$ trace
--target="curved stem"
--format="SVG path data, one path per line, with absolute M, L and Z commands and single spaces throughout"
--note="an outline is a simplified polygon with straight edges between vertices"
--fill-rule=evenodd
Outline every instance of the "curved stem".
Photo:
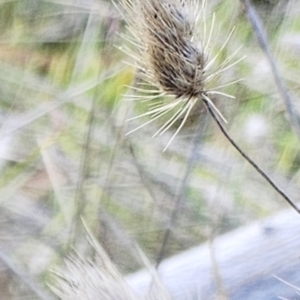
M 299 214 L 300 214 L 300 210 L 286 194 L 281 188 L 277 186 L 277 185 L 260 167 L 244 152 L 230 136 L 220 121 L 212 108 L 210 103 L 205 99 L 201 98 L 204 103 L 208 111 L 216 123 L 223 134 L 226 138 L 231 144 L 246 160 L 270 185 L 274 188 L 276 192 L 280 194 L 291 207 Z

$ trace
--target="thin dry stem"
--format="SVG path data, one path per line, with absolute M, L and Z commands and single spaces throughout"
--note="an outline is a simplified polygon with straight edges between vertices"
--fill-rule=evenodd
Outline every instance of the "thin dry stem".
M 261 48 L 265 54 L 270 65 L 274 80 L 280 94 L 280 95 L 284 102 L 287 112 L 289 116 L 290 122 L 294 131 L 297 135 L 298 139 L 300 139 L 300 129 L 299 116 L 296 112 L 294 103 L 289 90 L 282 79 L 273 55 L 271 50 L 268 44 L 267 37 L 264 29 L 263 24 L 256 12 L 248 0 L 239 0 L 244 4 L 247 16 L 253 28 L 258 40 L 259 44 Z
M 223 134 L 226 138 L 231 144 L 245 159 L 254 168 L 273 188 L 276 192 L 280 194 L 291 207 L 299 214 L 300 214 L 300 210 L 299 209 L 283 190 L 263 171 L 248 155 L 244 152 L 230 136 L 227 132 L 225 128 L 220 121 L 211 106 L 211 104 L 208 100 L 208 98 L 204 98 L 202 99 L 208 111 L 216 123 Z

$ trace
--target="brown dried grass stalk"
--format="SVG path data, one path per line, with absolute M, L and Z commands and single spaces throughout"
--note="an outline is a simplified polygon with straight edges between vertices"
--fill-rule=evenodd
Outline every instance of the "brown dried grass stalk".
M 129 26 L 131 35 L 122 36 L 134 46 L 134 50 L 125 46 L 121 49 L 133 59 L 133 64 L 138 70 L 138 76 L 141 81 L 138 86 L 131 87 L 135 94 L 126 96 L 131 100 L 149 101 L 149 108 L 147 112 L 130 120 L 143 117 L 150 116 L 150 120 L 142 125 L 132 130 L 128 134 L 133 132 L 159 118 L 171 113 L 171 116 L 153 136 L 163 134 L 179 120 L 182 120 L 176 131 L 164 150 L 168 147 L 184 125 L 196 103 L 202 99 L 206 99 L 221 118 L 225 121 L 225 119 L 210 99 L 210 95 L 220 94 L 226 97 L 235 98 L 218 90 L 224 87 L 236 83 L 239 79 L 210 89 L 210 83 L 223 72 L 237 63 L 244 58 L 234 61 L 235 56 L 239 49 L 215 68 L 215 63 L 229 41 L 234 29 L 230 33 L 219 51 L 212 58 L 209 48 L 214 33 L 215 15 L 212 15 L 210 28 L 207 24 L 206 11 L 207 1 L 189 0 L 184 1 L 176 0 L 147 0 L 143 1 L 129 0 L 120 0 L 126 12 L 125 19 Z

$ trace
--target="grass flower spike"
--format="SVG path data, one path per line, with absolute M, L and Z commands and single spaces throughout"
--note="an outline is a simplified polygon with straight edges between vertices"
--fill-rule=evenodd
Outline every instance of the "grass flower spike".
M 226 46 L 233 32 L 231 31 L 223 45 L 212 58 L 210 54 L 210 44 L 214 33 L 215 15 L 211 16 L 209 29 L 207 25 L 206 12 L 207 1 L 193 0 L 145 0 L 141 1 L 135 0 L 120 0 L 126 12 L 125 19 L 129 27 L 131 36 L 122 36 L 134 46 L 134 51 L 129 46 L 122 49 L 132 58 L 137 69 L 140 81 L 139 86 L 131 87 L 135 95 L 126 95 L 132 100 L 149 101 L 149 108 L 147 112 L 139 116 L 129 119 L 131 120 L 148 116 L 151 120 L 132 130 L 128 134 L 135 131 L 161 117 L 170 116 L 162 126 L 153 136 L 162 134 L 180 120 L 180 124 L 165 148 L 166 149 L 174 139 L 185 123 L 197 101 L 202 100 L 207 101 L 225 122 L 225 119 L 213 103 L 210 96 L 214 94 L 220 94 L 227 97 L 234 98 L 233 96 L 220 92 L 220 88 L 230 85 L 237 81 L 232 82 L 216 87 L 212 90 L 207 88 L 212 80 L 220 74 L 241 60 L 232 62 L 235 56 L 236 51 L 215 69 L 214 64 Z

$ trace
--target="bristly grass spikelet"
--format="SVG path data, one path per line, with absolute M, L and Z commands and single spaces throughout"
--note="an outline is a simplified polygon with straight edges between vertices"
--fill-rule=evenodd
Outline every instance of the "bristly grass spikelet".
M 133 95 L 125 95 L 129 100 L 149 102 L 149 107 L 147 112 L 128 120 L 146 117 L 151 117 L 145 123 L 127 133 L 129 134 L 164 116 L 171 115 L 162 126 L 153 136 L 161 135 L 181 119 L 181 123 L 164 149 L 165 151 L 184 125 L 196 103 L 201 99 L 208 102 L 222 120 L 226 121 L 211 99 L 211 95 L 221 95 L 225 97 L 235 98 L 231 95 L 223 93 L 218 90 L 237 82 L 236 80 L 210 89 L 211 81 L 244 58 L 233 61 L 239 49 L 217 66 L 216 62 L 228 43 L 235 29 L 232 29 L 224 43 L 213 57 L 211 53 L 210 46 L 214 35 L 216 14 L 208 16 L 212 19 L 208 23 L 206 14 L 207 6 L 207 0 L 142 0 L 120 0 L 125 12 L 124 18 L 128 25 L 130 34 L 121 36 L 130 43 L 133 48 L 125 46 L 121 49 L 133 59 L 133 65 L 137 68 L 139 82 L 136 86 L 132 87 Z
M 201 100 L 223 134 L 231 144 L 248 162 L 285 200 L 299 215 L 300 210 L 297 206 L 289 197 L 239 146 L 231 137 L 226 130 L 221 121 L 226 121 L 213 102 L 210 97 L 217 94 L 225 97 L 234 98 L 234 96 L 223 93 L 219 89 L 234 84 L 242 79 L 229 82 L 212 88 L 212 80 L 242 60 L 244 57 L 234 60 L 239 48 L 222 62 L 217 64 L 218 60 L 234 32 L 234 27 L 220 48 L 213 56 L 210 47 L 212 38 L 214 37 L 215 15 L 212 14 L 210 23 L 206 14 L 207 0 L 120 0 L 126 14 L 125 19 L 132 35 L 123 37 L 133 45 L 135 51 L 125 46 L 122 50 L 135 60 L 133 64 L 138 70 L 138 74 L 141 81 L 138 86 L 131 87 L 135 94 L 128 97 L 129 99 L 149 102 L 149 108 L 147 112 L 131 119 L 149 116 L 150 120 L 132 130 L 128 134 L 168 114 L 172 115 L 153 136 L 161 135 L 178 121 L 182 121 L 164 149 L 165 151 L 184 125 L 196 103 Z M 167 100 L 161 100 L 162 97 Z

